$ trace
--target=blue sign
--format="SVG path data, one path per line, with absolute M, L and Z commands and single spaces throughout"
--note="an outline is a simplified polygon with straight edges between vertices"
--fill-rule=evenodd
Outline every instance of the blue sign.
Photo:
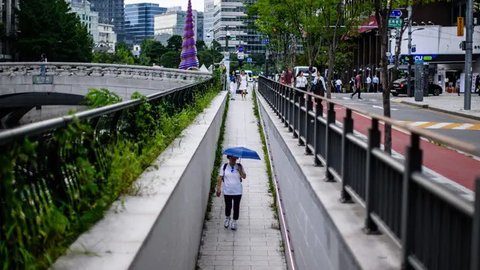
M 252 63 L 252 58 L 248 57 L 247 59 L 247 63 Z
M 243 52 L 244 50 L 243 46 L 241 44 L 238 48 L 238 52 Z
M 402 11 L 400 10 L 392 10 L 389 17 L 397 17 L 397 18 L 402 16 Z
M 266 44 L 264 45 L 269 44 L 269 39 L 267 38 L 268 39 L 263 39 L 262 42 L 262 44 Z

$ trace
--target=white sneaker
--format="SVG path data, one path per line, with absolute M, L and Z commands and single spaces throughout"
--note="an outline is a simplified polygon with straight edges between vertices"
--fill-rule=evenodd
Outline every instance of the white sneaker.
M 237 229 L 237 225 L 236 220 L 232 220 L 231 223 L 231 230 L 236 230 Z
M 224 223 L 224 227 L 227 228 L 229 227 L 230 223 L 230 217 L 226 217 Z

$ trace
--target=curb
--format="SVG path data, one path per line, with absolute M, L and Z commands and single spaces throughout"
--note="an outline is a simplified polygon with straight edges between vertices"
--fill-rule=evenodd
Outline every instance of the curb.
M 451 111 L 443 109 L 436 107 L 432 107 L 427 104 L 419 104 L 408 101 L 398 101 L 401 103 L 406 104 L 408 105 L 422 108 L 436 111 L 454 115 L 458 116 L 475 120 L 480 121 L 480 116 L 476 116 L 463 113 L 459 112 Z

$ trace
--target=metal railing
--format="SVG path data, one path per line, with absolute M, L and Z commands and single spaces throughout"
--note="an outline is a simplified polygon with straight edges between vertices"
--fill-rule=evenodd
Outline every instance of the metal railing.
M 181 87 L 150 95 L 144 99 L 136 99 L 77 113 L 72 115 L 39 122 L 0 132 L 0 243 L 0 261 L 3 259 L 24 258 L 10 263 L 10 269 L 23 268 L 25 259 L 17 244 L 22 243 L 34 257 L 42 255 L 42 251 L 49 242 L 59 236 L 52 232 L 52 220 L 59 211 L 65 217 L 78 216 L 98 206 L 97 201 L 102 194 L 114 192 L 115 187 L 107 181 L 114 153 L 108 153 L 109 146 L 121 140 L 131 142 L 132 151 L 143 151 L 141 145 L 145 143 L 147 137 L 152 138 L 159 129 L 158 125 L 168 124 L 158 120 L 164 115 L 171 115 L 192 104 L 196 96 L 204 93 L 214 85 L 214 78 L 206 81 Z M 139 116 L 142 124 L 135 123 Z
M 444 145 L 480 157 L 480 150 L 475 147 L 432 132 L 413 127 L 409 127 L 384 116 L 372 114 L 346 106 L 332 100 L 281 84 L 277 82 L 261 77 L 259 81 L 259 91 L 270 105 L 276 114 L 305 150 L 306 155 L 312 154 L 315 165 L 326 166 L 326 181 L 339 181 L 343 185 L 339 200 L 344 203 L 352 202 L 352 197 L 366 209 L 364 232 L 369 233 L 384 232 L 402 249 L 402 269 L 480 269 L 480 177 L 476 182 L 476 194 L 475 205 L 435 182 L 422 172 L 422 150 L 420 146 L 421 137 Z M 382 149 L 380 123 L 390 125 L 407 132 L 411 141 L 407 147 L 404 161 L 396 159 Z M 366 142 L 358 136 L 354 135 L 354 123 L 353 112 L 359 113 L 371 119 Z M 345 107 L 346 113 L 342 125 L 336 122 L 335 106 Z

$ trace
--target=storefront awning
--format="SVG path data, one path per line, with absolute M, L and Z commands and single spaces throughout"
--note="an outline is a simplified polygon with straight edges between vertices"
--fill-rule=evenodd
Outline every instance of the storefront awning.
M 358 32 L 361 33 L 369 32 L 374 29 L 376 29 L 378 28 L 378 24 L 374 15 L 371 15 L 365 23 L 360 26 L 359 27 Z

